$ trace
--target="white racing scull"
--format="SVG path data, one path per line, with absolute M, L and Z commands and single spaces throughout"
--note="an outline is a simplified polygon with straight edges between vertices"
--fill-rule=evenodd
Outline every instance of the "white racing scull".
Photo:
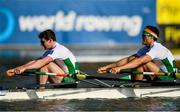
M 22 91 L 1 91 L 0 101 L 5 100 L 39 100 L 58 99 L 85 99 L 89 98 L 110 99 L 114 99 L 123 98 L 136 97 L 140 98 L 145 97 L 180 97 L 180 88 L 178 87 L 172 87 L 168 86 L 170 87 L 149 87 L 133 88 L 129 88 L 125 87 L 121 88 L 70 88 L 52 89 L 46 89 L 42 91 L 43 90 L 35 90 L 31 89 Z
M 117 88 L 117 87 L 99 88 L 69 88 L 49 89 L 40 90 L 36 89 L 28 89 L 22 90 L 24 89 L 7 90 L 0 90 L 0 101 L 9 100 L 37 100 L 58 99 L 82 99 L 91 98 L 110 99 L 127 98 L 132 97 L 136 97 L 140 98 L 145 97 L 180 97 L 180 81 L 179 79 L 171 81 L 142 81 L 123 79 L 109 77 L 95 76 L 91 76 L 86 74 L 80 73 L 81 74 L 76 74 L 76 78 L 81 81 L 85 80 L 86 79 L 92 79 L 120 81 L 134 82 L 147 83 L 153 83 L 162 85 L 164 86 L 160 86 L 136 87 L 123 87 L 121 86 Z M 26 72 L 30 74 L 45 75 L 53 75 L 66 76 L 70 76 L 72 75 L 64 74 L 59 74 L 36 72 Z M 146 74 L 153 75 L 152 73 L 144 73 L 144 75 Z M 158 74 L 161 75 L 168 75 L 167 73 L 165 74 Z M 139 74 L 139 73 L 140 72 L 136 73 Z

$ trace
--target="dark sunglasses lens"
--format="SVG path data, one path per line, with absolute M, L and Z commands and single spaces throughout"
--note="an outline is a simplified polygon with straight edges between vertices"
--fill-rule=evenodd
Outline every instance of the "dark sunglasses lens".
M 46 42 L 43 41 L 39 41 L 43 44 Z
M 143 34 L 143 37 L 147 36 L 151 36 L 148 34 Z

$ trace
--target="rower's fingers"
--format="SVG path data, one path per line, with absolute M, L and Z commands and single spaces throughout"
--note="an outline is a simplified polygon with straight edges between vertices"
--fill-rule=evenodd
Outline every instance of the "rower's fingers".
M 105 70 L 98 70 L 97 72 L 100 74 L 104 74 L 108 72 Z
M 99 73 L 103 72 L 102 71 L 102 69 L 100 68 L 96 71 Z
M 15 69 L 14 72 L 16 74 L 20 74 L 24 72 L 20 69 Z
M 113 68 L 109 70 L 110 73 L 117 74 L 117 72 L 116 68 Z
M 100 67 L 97 71 L 98 73 L 102 71 L 102 69 Z
M 13 76 L 14 76 L 15 72 L 14 73 L 14 69 L 9 69 L 11 70 L 6 71 L 6 76 L 10 77 Z
M 103 73 L 107 73 L 107 69 L 105 67 L 102 67 L 98 68 L 97 72 L 103 74 Z
M 105 67 L 101 67 L 97 69 L 100 71 L 104 71 L 108 69 Z

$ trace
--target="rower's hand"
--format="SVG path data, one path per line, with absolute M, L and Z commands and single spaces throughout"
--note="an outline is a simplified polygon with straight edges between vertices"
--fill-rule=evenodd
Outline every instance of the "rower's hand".
M 14 69 L 10 69 L 6 71 L 6 76 L 10 77 L 13 76 L 14 76 L 15 72 L 14 73 Z
M 19 74 L 23 73 L 26 69 L 23 67 L 18 67 L 16 68 L 7 70 L 6 72 L 6 76 L 10 76 L 9 77 L 16 75 L 14 74 Z
M 110 72 L 114 74 L 120 73 L 121 71 L 121 67 L 117 67 L 110 69 L 109 73 Z
M 23 73 L 26 69 L 23 67 L 18 67 L 14 69 L 15 74 L 19 74 Z
M 100 74 L 104 74 L 107 73 L 107 67 L 105 66 L 103 67 L 98 68 L 97 72 Z

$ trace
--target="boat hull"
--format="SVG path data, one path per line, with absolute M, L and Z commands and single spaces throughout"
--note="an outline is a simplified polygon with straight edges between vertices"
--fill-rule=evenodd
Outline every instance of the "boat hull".
M 149 87 L 146 87 L 142 88 L 69 88 L 57 89 L 53 89 L 37 90 L 33 90 L 15 91 L 1 91 L 0 100 L 39 100 L 58 99 L 85 99 L 90 98 L 97 99 L 116 99 L 123 98 L 136 97 L 140 98 L 145 97 L 180 97 L 180 87 L 166 87 L 160 88 L 162 87 L 156 88 Z

